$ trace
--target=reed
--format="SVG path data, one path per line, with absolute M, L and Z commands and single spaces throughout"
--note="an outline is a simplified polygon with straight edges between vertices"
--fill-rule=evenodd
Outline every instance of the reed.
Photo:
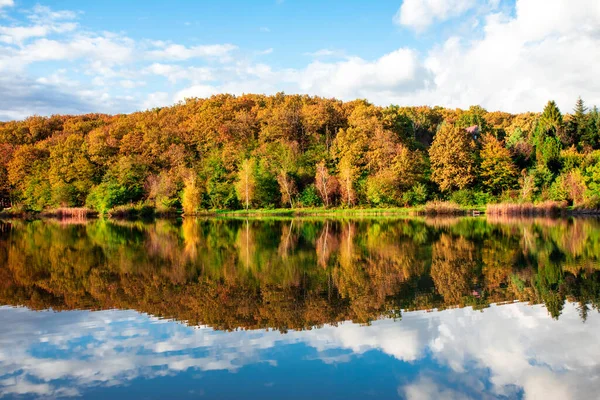
M 488 204 L 485 214 L 498 216 L 502 215 L 509 216 L 559 216 L 567 213 L 567 202 L 549 201 L 545 201 L 537 204 L 529 203 L 510 203 Z
M 457 204 L 452 202 L 444 201 L 431 201 L 426 203 L 424 207 L 424 211 L 426 215 L 465 215 L 467 211 Z
M 62 219 L 83 220 L 97 217 L 99 213 L 89 208 L 79 207 L 63 207 L 59 208 L 47 210 L 40 213 L 40 216 L 46 218 Z

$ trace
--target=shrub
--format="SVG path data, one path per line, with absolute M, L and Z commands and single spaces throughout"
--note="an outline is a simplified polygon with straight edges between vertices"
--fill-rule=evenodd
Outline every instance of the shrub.
M 465 189 L 454 192 L 451 196 L 450 200 L 462 206 L 485 205 L 495 200 L 494 196 L 488 193 L 482 191 L 478 191 Z
M 413 206 L 418 205 L 425 204 L 429 196 L 428 190 L 426 186 L 421 183 L 417 183 L 408 191 L 403 194 L 402 199 L 405 205 Z
M 114 207 L 107 211 L 108 218 L 119 219 L 127 219 L 144 218 L 148 218 L 153 217 L 155 213 L 155 208 L 150 204 L 145 202 L 141 202 L 136 204 L 122 205 Z
M 321 206 L 322 202 L 320 197 L 315 186 L 311 184 L 304 189 L 300 195 L 300 200 L 299 198 L 300 204 L 304 207 L 312 207 Z

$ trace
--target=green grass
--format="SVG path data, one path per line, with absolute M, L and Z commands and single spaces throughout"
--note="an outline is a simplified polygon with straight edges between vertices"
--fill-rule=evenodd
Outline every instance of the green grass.
M 213 214 L 220 215 L 263 215 L 267 216 L 271 215 L 286 216 L 328 216 L 363 215 L 401 214 L 404 215 L 417 214 L 420 208 L 302 208 L 290 209 L 282 208 L 280 209 L 260 209 L 238 210 L 218 210 Z
M 204 213 L 199 213 L 199 215 L 236 216 L 352 216 L 375 215 L 403 215 L 408 216 L 421 215 L 425 213 L 425 206 L 418 206 L 416 207 L 402 207 L 380 208 L 325 208 L 321 207 L 315 208 L 299 208 L 291 209 L 287 208 L 273 209 L 226 210 L 208 211 Z M 472 206 L 470 207 L 460 207 L 467 211 L 475 210 L 481 212 L 485 212 L 485 206 Z

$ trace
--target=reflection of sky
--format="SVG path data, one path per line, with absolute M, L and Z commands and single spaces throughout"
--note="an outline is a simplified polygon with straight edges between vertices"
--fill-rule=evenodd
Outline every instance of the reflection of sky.
M 225 398 L 305 398 L 309 396 L 347 399 L 365 397 L 423 399 L 452 398 L 478 398 L 585 399 L 594 398 L 600 389 L 600 318 L 595 312 L 582 324 L 574 304 L 567 304 L 559 321 L 551 320 L 543 307 L 512 304 L 479 311 L 457 309 L 434 313 L 418 312 L 404 314 L 402 321 L 382 320 L 365 327 L 349 323 L 281 335 L 278 331 L 247 331 L 219 332 L 206 327 L 193 328 L 174 322 L 155 319 L 134 311 L 66 312 L 34 312 L 21 308 L 0 307 L 0 396 L 55 397 L 83 395 L 87 398 L 175 398 L 199 396 Z

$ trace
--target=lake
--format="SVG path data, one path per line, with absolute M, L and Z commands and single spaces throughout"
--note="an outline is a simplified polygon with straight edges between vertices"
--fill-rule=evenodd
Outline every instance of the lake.
M 600 221 L 596 219 L 456 218 L 304 218 L 235 219 L 219 218 L 149 221 L 0 221 L 0 398 L 217 398 L 440 399 L 598 399 L 600 391 Z

